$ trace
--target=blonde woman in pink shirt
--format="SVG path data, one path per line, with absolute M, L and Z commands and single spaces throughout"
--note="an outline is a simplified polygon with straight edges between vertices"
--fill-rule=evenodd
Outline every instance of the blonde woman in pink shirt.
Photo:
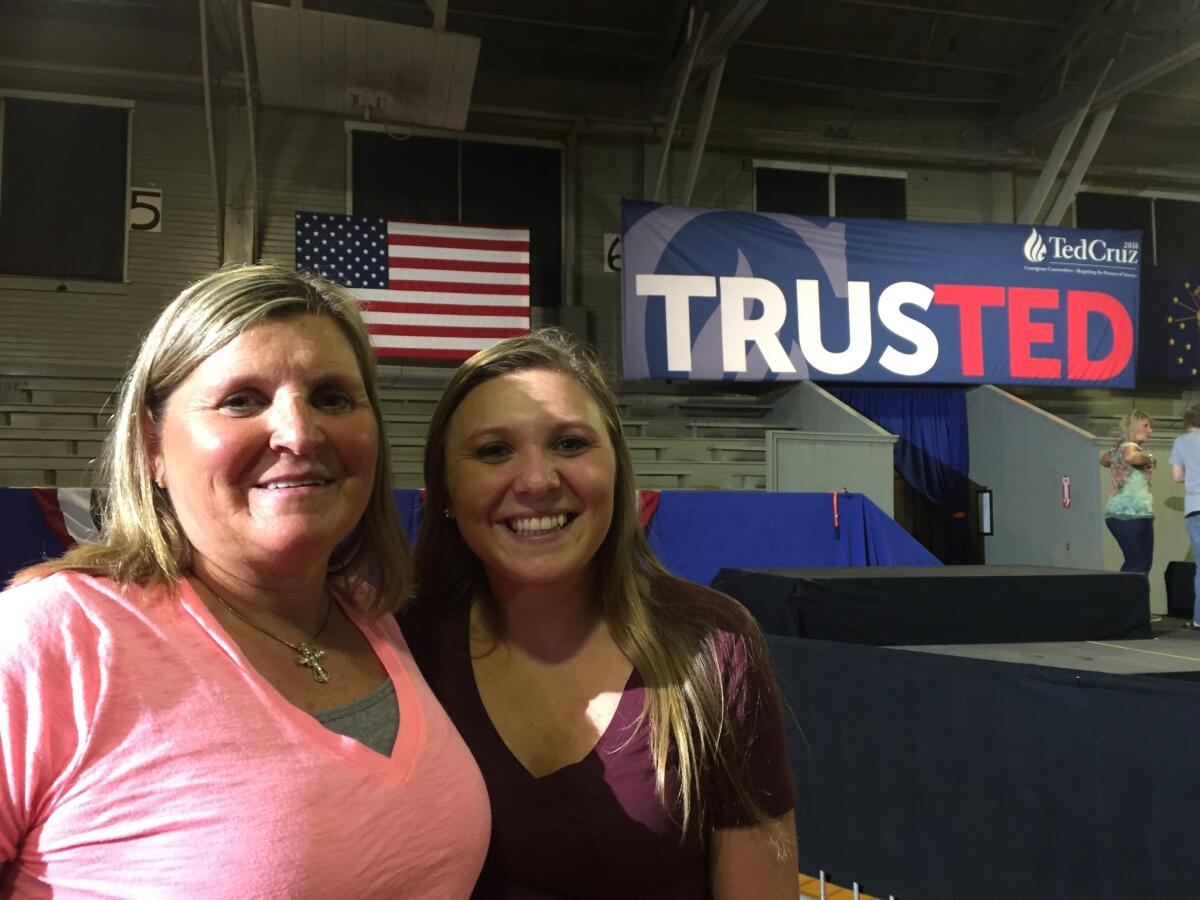
M 224 269 L 185 289 L 153 325 L 123 385 L 104 462 L 109 501 L 101 539 L 20 573 L 0 598 L 0 897 L 96 896 L 217 898 L 322 896 L 452 898 L 471 893 L 489 838 L 489 807 L 479 768 L 417 670 L 392 617 L 409 591 L 409 552 L 395 514 L 371 349 L 353 298 L 326 282 L 271 265 Z

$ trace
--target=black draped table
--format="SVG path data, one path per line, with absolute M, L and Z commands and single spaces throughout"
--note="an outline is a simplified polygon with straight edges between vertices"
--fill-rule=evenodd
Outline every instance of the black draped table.
M 950 644 L 1150 638 L 1148 584 L 1145 575 L 1035 566 L 911 566 L 905 567 L 785 568 L 721 569 L 711 585 L 739 600 L 753 613 L 766 633 L 852 643 L 882 645 Z

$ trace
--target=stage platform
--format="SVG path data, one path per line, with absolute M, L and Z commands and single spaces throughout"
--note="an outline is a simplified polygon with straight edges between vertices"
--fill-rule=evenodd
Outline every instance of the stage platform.
M 1200 873 L 1195 827 L 1200 798 L 1200 634 L 1182 630 L 1152 640 L 882 647 L 768 635 L 785 700 L 801 730 L 791 733 L 789 753 L 801 803 L 797 816 L 801 871 L 825 870 L 838 883 L 857 882 L 872 895 L 925 900 L 1107 898 L 1196 896 Z
M 1200 681 L 1200 631 L 1180 629 L 1162 635 L 1152 641 L 1136 640 L 1040 643 L 899 646 L 894 649 L 1001 662 L 1122 675 L 1149 675 Z
M 789 568 L 721 569 L 711 585 L 739 600 L 753 613 L 766 633 L 872 645 L 981 644 L 1095 640 L 1124 640 L 1150 637 L 1148 584 L 1144 575 L 1032 566 L 876 566 L 852 568 Z

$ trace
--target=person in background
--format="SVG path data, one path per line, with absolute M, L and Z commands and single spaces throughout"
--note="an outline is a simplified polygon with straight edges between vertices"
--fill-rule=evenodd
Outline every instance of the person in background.
M 401 620 L 417 661 L 481 765 L 492 804 L 493 837 L 475 897 L 690 898 L 795 898 L 797 889 L 794 805 L 779 692 L 761 633 L 745 609 L 723 594 L 670 576 L 655 558 L 639 526 L 633 470 L 616 403 L 592 354 L 563 331 L 549 329 L 503 341 L 469 359 L 452 377 L 431 419 L 425 453 L 426 510 L 416 551 L 417 596 Z
M 419 674 L 393 619 L 410 586 L 410 554 L 395 513 L 371 348 L 355 301 L 339 287 L 277 267 L 261 265 L 220 270 L 184 290 L 157 319 L 123 384 L 102 469 L 109 496 L 100 540 L 23 571 L 0 597 L 0 897 L 80 896 L 213 898 L 309 896 L 459 898 L 468 896 L 487 850 L 489 815 L 485 787 L 470 753 Z
M 1142 448 L 1153 432 L 1150 416 L 1134 408 L 1120 418 L 1119 436 L 1111 448 L 1100 457 L 1100 464 L 1111 469 L 1111 495 L 1105 506 L 1105 523 L 1119 545 L 1124 557 L 1120 571 L 1147 574 L 1151 568 L 1154 542 L 1153 521 L 1154 514 L 1151 490 L 1151 476 L 1156 464 L 1155 455 Z
M 1185 485 L 1184 520 L 1197 564 L 1194 585 L 1194 607 L 1191 622 L 1187 623 L 1187 627 L 1200 628 L 1200 404 L 1193 404 L 1184 411 L 1182 419 L 1186 432 L 1174 440 L 1169 460 L 1174 481 Z

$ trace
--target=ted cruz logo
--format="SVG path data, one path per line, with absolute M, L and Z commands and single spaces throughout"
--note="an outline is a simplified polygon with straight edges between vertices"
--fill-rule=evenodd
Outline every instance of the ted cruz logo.
M 1051 262 L 1071 262 L 1120 268 L 1137 266 L 1141 249 L 1136 241 L 1126 241 L 1121 247 L 1111 246 L 1102 238 L 1069 237 L 1051 235 L 1044 239 L 1034 227 L 1030 232 L 1023 246 L 1023 254 L 1028 262 L 1036 264 L 1046 261 L 1048 256 Z
M 1024 244 L 1024 255 L 1027 260 L 1032 263 L 1040 263 L 1045 259 L 1047 251 L 1045 243 L 1035 228 L 1031 230 L 1030 234 Z

